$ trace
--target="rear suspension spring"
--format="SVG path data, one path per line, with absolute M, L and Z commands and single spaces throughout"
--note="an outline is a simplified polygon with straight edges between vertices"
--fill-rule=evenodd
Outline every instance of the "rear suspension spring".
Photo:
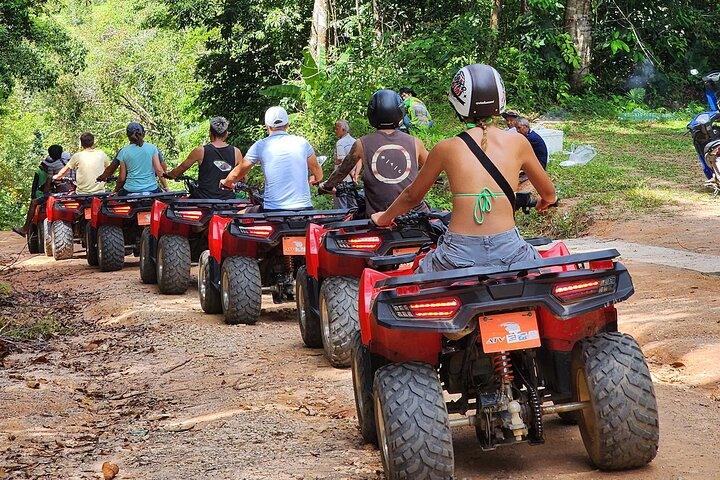
M 506 352 L 498 352 L 492 358 L 493 368 L 499 382 L 503 385 L 510 385 L 514 378 L 511 356 Z

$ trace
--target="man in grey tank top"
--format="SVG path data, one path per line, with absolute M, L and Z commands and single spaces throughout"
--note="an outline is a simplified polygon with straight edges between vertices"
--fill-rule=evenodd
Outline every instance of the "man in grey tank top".
M 367 215 L 387 209 L 407 185 L 413 182 L 427 157 L 428 153 L 422 141 L 396 129 L 403 119 L 402 100 L 398 94 L 391 90 L 378 90 L 372 97 L 368 107 L 368 121 L 377 130 L 356 140 L 350 152 L 320 188 L 321 193 L 330 193 L 351 172 L 358 162 L 362 161 L 362 178 L 365 190 Z

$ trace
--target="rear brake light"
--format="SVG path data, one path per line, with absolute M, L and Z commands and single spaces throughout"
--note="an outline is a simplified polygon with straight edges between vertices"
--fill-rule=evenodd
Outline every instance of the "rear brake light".
M 274 227 L 270 225 L 251 225 L 249 226 L 240 226 L 238 227 L 241 233 L 260 237 L 267 238 L 273 234 Z
M 117 215 L 122 215 L 126 216 L 130 214 L 132 207 L 129 205 L 115 205 L 117 206 L 112 206 L 110 207 L 110 211 Z
M 382 244 L 382 239 L 378 236 L 358 236 L 346 239 L 338 240 L 338 244 L 341 248 L 346 249 L 374 251 Z
M 71 210 L 75 210 L 80 208 L 80 202 L 71 201 L 69 202 L 62 202 L 61 204 L 62 208 L 68 209 Z
M 176 212 L 179 217 L 185 220 L 194 221 L 199 221 L 203 216 L 203 212 L 200 210 L 184 210 Z
M 397 316 L 403 318 L 443 319 L 448 319 L 454 317 L 461 305 L 460 299 L 453 297 L 448 297 L 444 298 L 436 298 L 425 301 L 421 301 L 404 304 L 392 305 Z
M 613 275 L 609 277 L 592 279 L 585 279 L 572 282 L 562 283 L 558 284 L 553 287 L 553 295 L 564 302 L 573 301 L 592 296 L 615 292 L 616 279 Z
M 611 260 L 599 260 L 597 261 L 590 261 L 589 264 L 589 268 L 592 270 L 608 270 L 613 268 L 615 263 Z

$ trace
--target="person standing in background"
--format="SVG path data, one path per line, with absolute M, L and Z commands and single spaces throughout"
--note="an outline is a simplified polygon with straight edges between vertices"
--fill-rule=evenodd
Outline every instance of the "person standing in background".
M 516 122 L 516 128 L 517 132 L 525 136 L 529 141 L 536 156 L 544 169 L 547 170 L 548 156 L 548 149 L 542 137 L 536 132 L 531 129 L 529 121 L 525 118 L 519 117 Z
M 502 113 L 501 116 L 505 121 L 507 126 L 507 130 L 516 130 L 517 124 L 518 119 L 520 118 L 519 114 L 513 111 L 509 110 Z
M 416 93 L 410 87 L 404 87 L 399 90 L 399 94 L 403 100 L 403 102 L 406 113 L 403 119 L 403 123 L 409 132 L 411 128 L 428 128 L 433 127 L 434 123 L 428 110 L 424 103 L 416 97 Z
M 349 123 L 346 120 L 342 119 L 336 122 L 334 130 L 337 138 L 334 163 L 336 168 L 341 164 L 350 151 L 356 139 L 351 136 Z M 333 202 L 334 208 L 342 209 L 357 208 L 357 203 L 354 198 L 344 195 L 339 196 L 335 194 Z M 354 183 L 358 180 L 363 161 L 359 160 L 349 175 L 344 178 L 343 183 Z

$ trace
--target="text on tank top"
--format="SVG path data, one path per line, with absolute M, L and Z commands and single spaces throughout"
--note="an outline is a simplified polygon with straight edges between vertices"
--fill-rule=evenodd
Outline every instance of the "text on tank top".
M 386 210 L 405 188 L 414 181 L 418 173 L 418 165 L 415 138 L 403 132 L 397 130 L 390 133 L 377 131 L 360 138 L 363 148 L 363 182 L 365 190 L 368 214 Z
M 198 188 L 194 196 L 198 198 L 223 199 L 230 199 L 234 198 L 234 192 L 220 188 L 219 182 L 226 177 L 232 169 L 235 163 L 235 151 L 233 146 L 217 147 L 211 144 L 203 146 L 204 150 L 203 159 L 199 166 L 198 181 Z

